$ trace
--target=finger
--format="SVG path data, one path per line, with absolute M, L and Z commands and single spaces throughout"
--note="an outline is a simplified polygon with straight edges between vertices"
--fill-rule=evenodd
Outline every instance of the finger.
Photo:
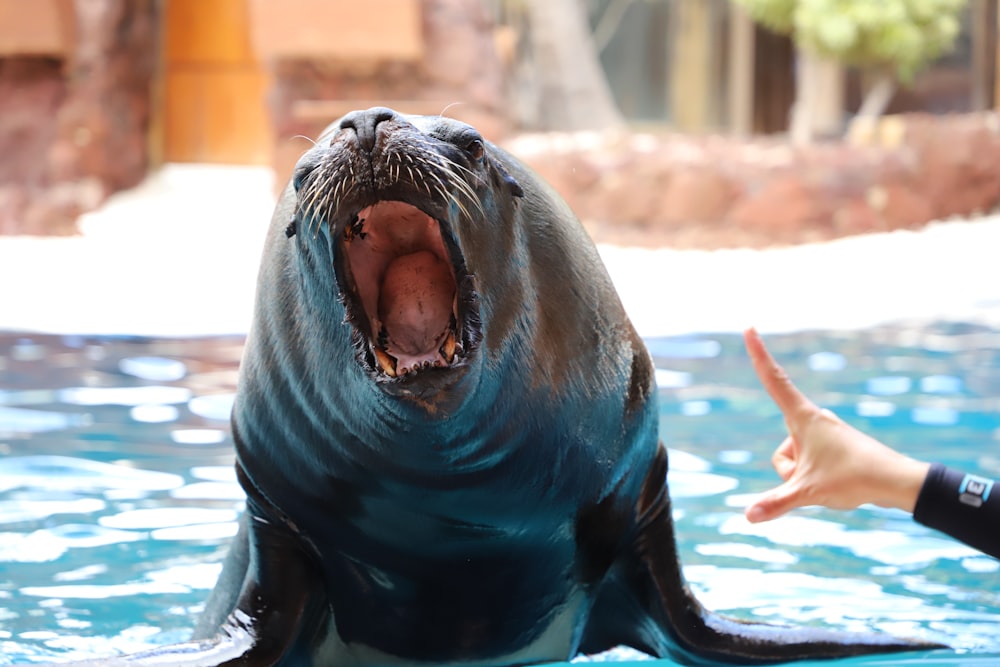
M 800 494 L 794 485 L 787 483 L 779 486 L 764 494 L 745 509 L 745 517 L 752 523 L 767 521 L 777 518 L 796 508 L 807 504 L 800 500 Z
M 813 407 L 812 402 L 796 388 L 782 367 L 775 361 L 766 348 L 758 333 L 755 329 L 751 328 L 744 331 L 744 339 L 745 345 L 756 373 L 762 385 L 786 417 L 801 410 Z
M 797 466 L 798 460 L 798 453 L 796 443 L 793 438 L 789 435 L 775 451 L 771 458 L 772 465 L 778 474 L 783 480 L 787 480 L 794 472 Z

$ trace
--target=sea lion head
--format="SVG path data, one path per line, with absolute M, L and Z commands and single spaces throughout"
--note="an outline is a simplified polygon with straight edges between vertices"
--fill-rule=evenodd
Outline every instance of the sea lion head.
M 331 126 L 312 149 L 299 160 L 292 183 L 297 197 L 293 221 L 288 230 L 301 245 L 322 244 L 318 256 L 330 256 L 344 325 L 349 326 L 357 363 L 388 394 L 423 398 L 452 387 L 472 368 L 483 333 L 482 277 L 501 275 L 505 252 L 502 227 L 524 193 L 493 153 L 495 149 L 473 127 L 449 118 L 405 116 L 384 107 L 350 113 Z M 491 228 L 491 242 L 483 243 L 483 228 Z M 329 305 L 329 295 L 318 295 Z

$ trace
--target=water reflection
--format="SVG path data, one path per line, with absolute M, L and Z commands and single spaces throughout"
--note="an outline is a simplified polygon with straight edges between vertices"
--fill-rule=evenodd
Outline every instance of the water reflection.
M 236 337 L 184 340 L 35 336 L 0 336 L 0 664 L 85 658 L 185 640 L 216 577 L 244 500 L 233 471 L 232 443 L 228 430 L 242 341 Z M 784 433 L 781 416 L 759 388 L 737 335 L 714 335 L 650 340 L 661 398 L 661 430 L 670 448 L 670 478 L 681 557 L 692 586 L 708 606 L 740 618 L 902 634 L 947 641 L 965 650 L 1000 652 L 1000 563 L 914 524 L 907 516 L 868 506 L 848 515 L 807 508 L 780 522 L 751 526 L 741 516 L 748 499 L 777 482 L 768 460 Z M 887 327 L 854 334 L 812 332 L 768 338 L 771 348 L 807 392 L 848 420 L 907 453 L 1000 478 L 1000 333 L 971 325 L 941 324 L 923 327 Z M 637 659 L 635 652 L 615 651 L 603 659 Z
M 180 360 L 145 356 L 120 359 L 118 366 L 122 373 L 146 380 L 161 382 L 181 380 L 187 373 L 186 365 Z
M 244 497 L 233 476 L 231 443 L 222 416 L 231 405 L 242 340 L 236 337 L 187 340 L 0 335 L 0 616 L 0 664 L 76 659 L 132 651 L 185 639 L 221 566 L 227 542 L 235 532 Z
M 180 475 L 138 469 L 67 456 L 42 455 L 38 456 L 13 456 L 0 461 L 0 490 L 27 488 L 45 492 L 54 491 L 89 491 L 99 489 L 133 490 L 152 491 L 172 489 L 183 484 L 183 479 Z

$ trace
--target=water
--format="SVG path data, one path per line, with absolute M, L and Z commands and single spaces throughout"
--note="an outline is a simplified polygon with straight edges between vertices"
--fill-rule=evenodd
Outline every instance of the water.
M 75 659 L 137 650 L 185 639 L 219 570 L 243 498 L 233 476 L 228 420 L 241 346 L 240 337 L 164 340 L 6 334 L 0 342 L 0 665 Z M 918 525 L 902 513 L 867 507 L 849 514 L 806 508 L 781 521 L 751 527 L 741 516 L 748 497 L 776 483 L 768 457 L 784 434 L 780 415 L 759 388 L 737 335 L 703 335 L 648 341 L 657 363 L 662 406 L 662 433 L 671 448 L 671 484 L 682 560 L 692 587 L 707 606 L 740 618 L 854 630 L 876 630 L 946 642 L 959 650 L 921 657 L 923 667 L 984 667 L 1000 660 L 1000 563 Z M 851 422 L 904 452 L 1000 478 L 1000 331 L 969 325 L 889 326 L 855 333 L 807 333 L 767 337 L 771 349 L 807 393 Z M 910 657 L 843 661 L 844 665 L 911 665 Z M 638 657 L 621 651 L 605 658 L 629 659 Z

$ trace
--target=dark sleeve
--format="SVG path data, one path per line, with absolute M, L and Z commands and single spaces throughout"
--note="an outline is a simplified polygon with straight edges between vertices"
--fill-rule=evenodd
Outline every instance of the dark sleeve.
M 993 557 L 1000 558 L 1000 485 L 995 485 L 993 480 L 956 471 L 936 462 L 931 467 L 917 499 L 913 516 L 917 522 L 945 533 Z

